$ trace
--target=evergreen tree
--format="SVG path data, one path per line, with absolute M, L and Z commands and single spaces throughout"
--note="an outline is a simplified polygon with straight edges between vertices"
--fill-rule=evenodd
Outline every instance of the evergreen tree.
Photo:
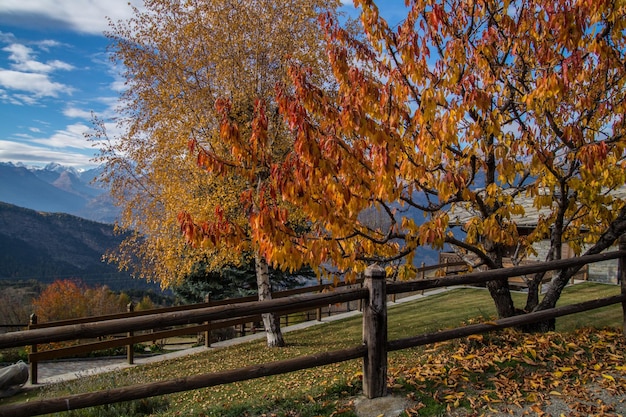
M 208 268 L 209 263 L 205 261 L 196 263 L 189 274 L 183 279 L 179 285 L 172 287 L 173 292 L 183 304 L 198 303 L 203 302 L 208 293 L 211 300 L 218 300 L 244 297 L 257 294 L 257 285 L 254 261 L 252 258 L 240 266 L 234 265 L 227 265 L 217 272 Z M 273 291 L 294 288 L 303 285 L 305 280 L 316 277 L 311 268 L 305 268 L 293 274 L 270 268 L 270 279 Z

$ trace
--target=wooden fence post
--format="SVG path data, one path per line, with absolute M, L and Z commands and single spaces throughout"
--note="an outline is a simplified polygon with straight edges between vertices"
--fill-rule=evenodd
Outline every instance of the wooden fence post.
M 363 306 L 364 304 L 363 299 L 359 299 L 358 302 L 358 311 L 362 312 L 363 310 Z M 364 283 L 363 280 L 360 284 L 360 287 L 362 288 L 364 287 Z
M 127 360 L 130 365 L 134 364 L 134 346 L 131 342 L 127 347 Z M 128 303 L 127 307 L 127 311 L 129 312 L 133 312 L 134 310 L 134 305 L 132 301 Z M 128 337 L 132 337 L 134 333 L 133 331 L 129 331 L 127 334 Z
M 29 357 L 30 371 L 30 380 L 32 385 L 38 384 L 38 374 L 37 361 L 31 357 Z M 37 315 L 34 313 L 30 315 L 29 326 L 37 324 Z M 38 348 L 36 343 L 31 346 L 31 353 L 37 353 Z
M 211 337 L 210 325 L 211 323 L 212 322 L 208 321 L 204 323 L 208 326 L 204 334 L 205 340 L 205 347 L 210 347 L 211 345 L 210 339 Z M 207 293 L 205 297 L 205 303 L 209 304 L 210 302 L 210 293 Z
M 316 310 L 316 321 L 321 322 L 322 320 L 322 308 L 320 305 Z M 320 290 L 320 293 L 324 292 L 322 291 L 324 290 Z
M 626 257 L 623 256 L 617 260 L 617 280 L 619 281 L 622 291 L 622 295 L 626 295 Z M 623 321 L 623 326 L 624 336 L 626 336 L 626 301 L 622 301 L 622 311 L 624 316 Z M 626 234 L 623 234 L 619 239 L 619 250 L 626 250 Z
M 376 264 L 368 267 L 365 272 L 364 286 L 368 289 L 369 296 L 363 311 L 363 341 L 368 350 L 363 362 L 363 393 L 368 399 L 386 396 L 387 391 L 387 324 L 386 291 L 385 270 Z

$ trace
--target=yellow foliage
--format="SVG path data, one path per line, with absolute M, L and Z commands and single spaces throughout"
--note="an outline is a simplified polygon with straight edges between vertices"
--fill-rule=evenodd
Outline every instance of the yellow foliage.
M 328 78 L 322 42 L 323 33 L 317 22 L 318 12 L 337 8 L 340 2 L 333 0 L 297 1 L 208 1 L 174 2 L 158 0 L 148 3 L 146 12 L 137 10 L 132 18 L 112 24 L 109 34 L 115 59 L 125 66 L 128 88 L 121 100 L 121 136 L 103 147 L 101 159 L 106 165 L 105 179 L 111 183 L 114 195 L 124 211 L 119 227 L 134 231 L 111 259 L 147 279 L 159 281 L 163 287 L 174 285 L 200 261 L 213 270 L 227 264 L 237 264 L 255 251 L 276 255 L 274 261 L 294 270 L 300 263 L 288 263 L 294 245 L 270 245 L 271 229 L 281 224 L 281 233 L 290 233 L 306 224 L 298 209 L 281 199 L 272 190 L 276 188 L 268 179 L 273 164 L 280 163 L 292 148 L 293 142 L 277 113 L 274 94 L 276 84 L 288 82 L 288 62 L 312 68 L 311 77 L 320 81 Z M 252 216 L 264 211 L 268 213 L 262 216 Z M 181 231 L 181 220 L 186 221 Z

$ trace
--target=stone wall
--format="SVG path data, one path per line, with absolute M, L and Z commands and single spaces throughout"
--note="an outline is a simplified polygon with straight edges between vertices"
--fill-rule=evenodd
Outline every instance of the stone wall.
M 589 275 L 588 279 L 591 281 L 605 283 L 617 284 L 617 278 L 618 260 L 611 260 L 589 264 Z M 529 259 L 534 259 L 542 261 L 546 259 L 546 256 L 549 249 L 549 241 L 545 240 L 532 246 L 537 252 L 536 256 L 530 256 Z M 574 256 L 573 252 L 566 243 L 563 245 L 562 258 L 568 258 Z M 604 252 L 609 252 L 618 250 L 618 246 L 614 245 Z

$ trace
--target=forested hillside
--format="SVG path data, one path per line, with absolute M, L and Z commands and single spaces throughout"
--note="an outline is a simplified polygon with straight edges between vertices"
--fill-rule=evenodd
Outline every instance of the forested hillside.
M 122 241 L 122 236 L 116 235 L 112 225 L 99 223 L 62 213 L 45 213 L 19 207 L 5 203 L 0 203 L 0 279 L 35 279 L 42 282 L 50 282 L 59 278 L 78 278 L 90 285 L 100 284 L 107 285 L 113 289 L 124 289 L 147 286 L 145 282 L 130 278 L 128 274 L 119 273 L 114 266 L 101 261 L 105 252 L 116 247 Z

